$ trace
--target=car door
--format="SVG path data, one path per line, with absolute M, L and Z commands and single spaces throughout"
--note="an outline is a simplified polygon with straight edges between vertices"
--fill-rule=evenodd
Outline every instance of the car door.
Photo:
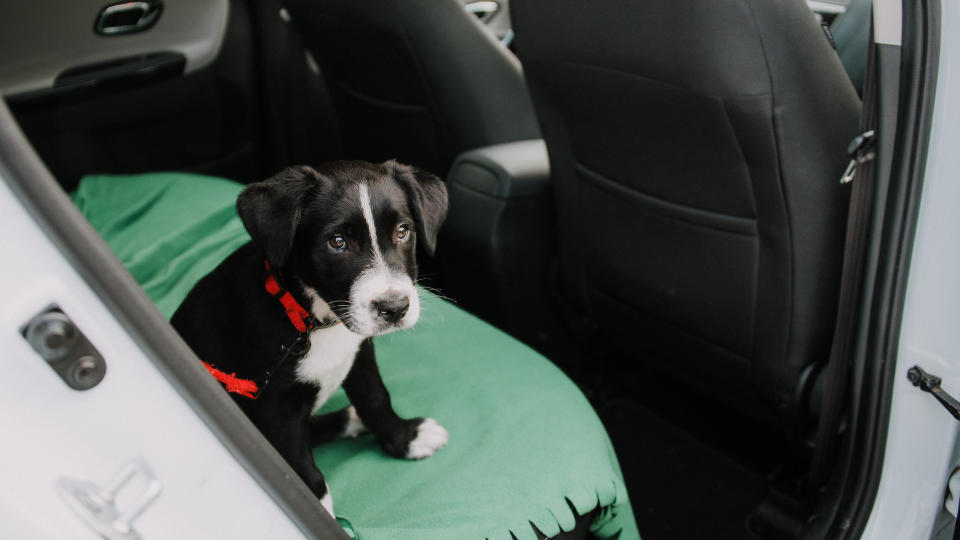
M 148 0 L 133 2 L 90 0 L 40 2 L 13 0 L 4 3 L 0 26 L 0 90 L 35 149 L 68 192 L 85 173 L 129 173 L 171 169 L 218 174 L 241 180 L 262 178 L 263 141 L 258 110 L 255 43 L 249 10 L 245 3 L 222 0 Z

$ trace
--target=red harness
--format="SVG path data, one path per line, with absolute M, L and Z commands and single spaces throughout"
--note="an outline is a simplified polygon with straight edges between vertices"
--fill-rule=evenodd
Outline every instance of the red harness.
M 299 333 L 295 342 L 289 347 L 283 347 L 284 354 L 274 368 L 266 372 L 266 376 L 262 385 L 258 385 L 254 380 L 238 378 L 235 373 L 226 373 L 207 363 L 202 362 L 207 371 L 230 392 L 252 399 L 257 399 L 264 388 L 269 383 L 271 375 L 291 354 L 302 355 L 309 349 L 309 341 L 307 337 L 312 330 L 320 328 L 328 328 L 341 322 L 336 318 L 325 323 L 321 323 L 297 302 L 291 293 L 280 286 L 270 266 L 269 262 L 265 260 L 266 277 L 265 282 L 265 288 L 268 293 L 278 299 L 283 306 L 289 320 Z
M 257 399 L 260 394 L 260 390 L 256 382 L 252 380 L 238 378 L 235 373 L 226 373 L 218 369 L 207 363 L 202 361 L 203 365 L 207 370 L 217 381 L 221 383 L 228 392 L 237 394 L 252 399 Z

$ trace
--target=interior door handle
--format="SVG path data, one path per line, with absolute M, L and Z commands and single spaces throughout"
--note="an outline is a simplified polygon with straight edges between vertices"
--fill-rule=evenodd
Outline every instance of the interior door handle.
M 491 18 L 498 12 L 500 7 L 498 2 L 494 1 L 474 1 L 468 3 L 464 6 L 467 11 L 474 14 L 484 22 L 488 21 Z
M 105 36 L 125 34 L 144 31 L 154 25 L 162 12 L 162 2 L 158 0 L 139 0 L 114 3 L 103 8 L 98 15 L 95 24 L 95 32 Z

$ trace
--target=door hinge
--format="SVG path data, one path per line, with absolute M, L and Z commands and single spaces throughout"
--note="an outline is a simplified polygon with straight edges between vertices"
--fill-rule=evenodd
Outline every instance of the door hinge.
M 955 419 L 960 420 L 960 403 L 953 397 L 941 388 L 941 378 L 925 371 L 918 366 L 914 366 L 908 370 L 907 377 L 910 382 L 915 386 L 926 392 L 932 394 Z

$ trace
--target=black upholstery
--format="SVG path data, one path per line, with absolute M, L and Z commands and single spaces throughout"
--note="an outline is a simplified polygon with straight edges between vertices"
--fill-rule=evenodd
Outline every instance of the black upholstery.
M 549 152 L 558 213 L 562 287 L 573 302 L 608 332 L 606 337 L 622 350 L 656 359 L 669 369 L 749 401 L 757 392 L 782 410 L 796 407 L 798 383 L 804 368 L 827 357 L 836 304 L 847 193 L 837 182 L 846 162 L 845 147 L 858 128 L 859 100 L 833 51 L 804 0 L 514 0 L 511 5 L 517 45 Z
M 539 137 L 539 131 L 518 61 L 484 27 L 455 0 L 286 0 L 285 4 L 309 49 L 318 61 L 334 96 L 342 131 L 346 157 L 377 161 L 392 158 L 417 165 L 444 175 L 457 154 L 467 149 Z

